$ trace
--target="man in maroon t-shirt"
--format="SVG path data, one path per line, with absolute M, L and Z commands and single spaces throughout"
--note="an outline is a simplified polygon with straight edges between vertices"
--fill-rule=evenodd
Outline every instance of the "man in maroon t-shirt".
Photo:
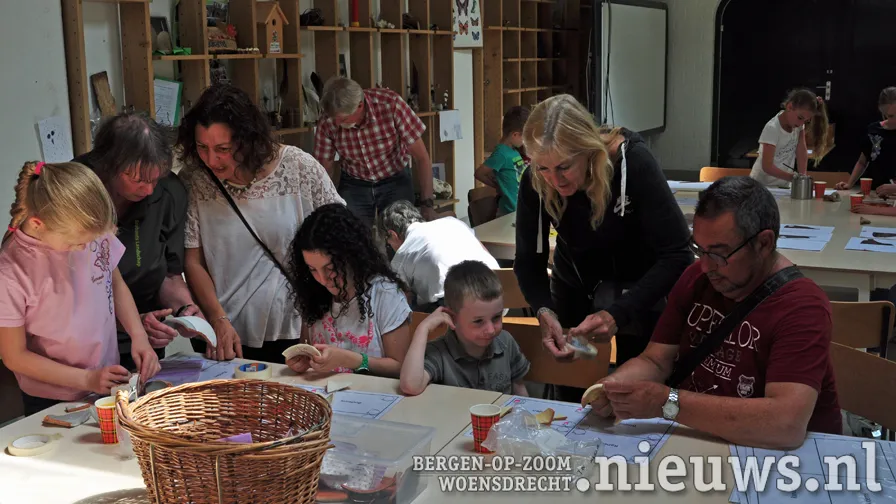
M 668 302 L 647 349 L 603 380 L 605 395 L 591 404 L 594 411 L 603 416 L 614 414 L 620 419 L 663 417 L 741 445 L 782 449 L 801 446 L 807 431 L 842 434 L 841 418 L 829 349 L 832 327 L 830 305 L 825 293 L 807 277 L 791 280 L 760 304 L 675 389 L 663 384 L 671 375 L 676 361 L 694 350 L 735 305 L 780 270 L 793 265 L 775 250 L 780 225 L 777 204 L 769 191 L 750 177 L 727 177 L 716 182 L 701 194 L 695 213 L 691 247 L 700 260 L 685 271 L 669 295 Z

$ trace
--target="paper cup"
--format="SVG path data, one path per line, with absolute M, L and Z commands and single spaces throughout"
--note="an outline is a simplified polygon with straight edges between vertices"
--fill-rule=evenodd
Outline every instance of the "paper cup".
M 499 421 L 501 408 L 493 404 L 481 404 L 470 407 L 470 411 L 473 429 L 475 451 L 479 453 L 494 453 L 481 445 L 485 440 L 492 426 Z
M 872 179 L 870 178 L 861 178 L 860 180 L 861 190 L 865 195 L 871 194 L 870 193 L 872 189 Z
M 117 433 L 117 423 L 115 407 L 116 407 L 116 401 L 115 397 L 109 396 L 97 400 L 94 404 L 96 409 L 98 421 L 101 430 L 103 443 L 106 444 L 117 444 L 119 441 Z
M 814 181 L 815 199 L 820 199 L 824 198 L 826 186 L 826 182 L 822 181 Z
M 850 195 L 850 208 L 853 209 L 862 204 L 864 199 L 864 195 L 862 194 L 854 194 Z

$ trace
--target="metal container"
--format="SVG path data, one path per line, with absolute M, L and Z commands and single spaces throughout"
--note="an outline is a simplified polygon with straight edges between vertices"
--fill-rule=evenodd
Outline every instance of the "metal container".
M 809 175 L 796 174 L 791 185 L 791 198 L 796 199 L 803 200 L 812 198 L 813 184 L 813 180 Z

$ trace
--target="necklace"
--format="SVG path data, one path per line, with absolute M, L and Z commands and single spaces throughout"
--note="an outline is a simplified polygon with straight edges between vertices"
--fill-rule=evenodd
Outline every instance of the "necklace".
M 257 182 L 257 178 L 254 174 L 251 181 L 247 185 L 243 185 L 235 183 L 230 180 L 226 180 L 225 183 L 230 187 L 236 191 L 242 193 L 247 191 Z

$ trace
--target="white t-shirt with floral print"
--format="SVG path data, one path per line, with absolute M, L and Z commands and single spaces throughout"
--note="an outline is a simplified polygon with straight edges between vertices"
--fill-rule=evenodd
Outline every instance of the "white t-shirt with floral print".
M 361 314 L 357 298 L 351 301 L 344 314 L 336 318 L 332 315 L 339 314 L 343 304 L 334 302 L 329 313 L 310 327 L 310 339 L 313 344 L 326 344 L 359 353 L 364 353 L 371 357 L 383 358 L 383 335 L 392 332 L 406 322 L 412 311 L 405 295 L 396 284 L 379 276 L 371 282 L 370 293 L 370 305 L 374 315 L 368 319 L 367 313 Z M 341 368 L 337 372 L 351 372 L 351 369 Z
M 209 273 L 215 285 L 216 295 L 244 345 L 259 349 L 265 341 L 301 338 L 301 318 L 290 297 L 288 281 L 245 226 L 203 167 L 187 167 L 180 174 L 188 189 L 189 199 L 185 231 L 185 248 L 202 248 Z M 279 164 L 270 174 L 243 190 L 224 185 L 249 224 L 282 265 L 287 266 L 290 245 L 305 218 L 318 207 L 331 203 L 345 204 L 325 170 L 311 155 L 294 146 L 281 146 Z

